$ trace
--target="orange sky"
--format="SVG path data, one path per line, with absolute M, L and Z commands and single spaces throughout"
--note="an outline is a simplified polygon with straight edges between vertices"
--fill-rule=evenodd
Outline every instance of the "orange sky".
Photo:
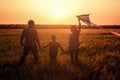
M 120 0 L 0 0 L 0 24 L 26 24 L 29 19 L 33 19 L 38 24 L 77 24 L 77 19 L 75 16 L 77 15 L 90 13 L 91 15 L 90 17 L 92 22 L 96 23 L 97 24 L 115 25 L 120 25 Z

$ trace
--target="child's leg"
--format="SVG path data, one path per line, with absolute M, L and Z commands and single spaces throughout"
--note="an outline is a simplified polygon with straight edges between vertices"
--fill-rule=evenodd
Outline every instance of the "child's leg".
M 56 62 L 57 58 L 56 60 L 57 52 L 53 52 L 51 53 L 50 54 L 50 61 L 52 62 Z
M 57 55 L 58 52 L 55 52 L 53 56 L 54 62 L 58 61 L 57 60 L 57 57 L 56 59 Z
M 51 62 L 53 62 L 53 58 L 52 53 L 49 53 L 50 61 Z

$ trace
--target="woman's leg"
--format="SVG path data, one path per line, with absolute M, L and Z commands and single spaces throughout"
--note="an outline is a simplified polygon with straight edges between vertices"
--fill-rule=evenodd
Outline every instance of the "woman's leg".
M 75 62 L 78 62 L 79 50 L 78 48 L 76 51 L 75 49 Z
M 70 53 L 71 61 L 74 62 L 74 53 L 71 49 Z

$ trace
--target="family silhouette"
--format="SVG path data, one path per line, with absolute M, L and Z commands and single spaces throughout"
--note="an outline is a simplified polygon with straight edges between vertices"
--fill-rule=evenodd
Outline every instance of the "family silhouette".
M 56 36 L 55 35 L 51 35 L 51 42 L 50 42 L 46 45 L 42 47 L 41 46 L 40 44 L 37 30 L 35 28 L 35 24 L 34 20 L 29 20 L 28 23 L 28 28 L 27 28 L 23 30 L 21 35 L 20 42 L 21 46 L 24 46 L 23 51 L 22 57 L 21 58 L 19 62 L 19 64 L 20 66 L 24 64 L 25 62 L 25 60 L 30 50 L 31 52 L 32 50 L 33 56 L 34 54 L 35 63 L 39 62 L 38 61 L 38 46 L 40 50 L 41 49 L 44 48 L 49 47 L 49 52 L 50 62 L 56 62 L 57 59 L 56 58 L 58 52 L 58 48 L 60 48 L 65 54 L 65 50 L 61 47 L 60 42 L 59 44 L 56 40 Z M 76 25 L 72 25 L 70 29 L 71 33 L 69 36 L 69 52 L 71 57 L 71 61 L 72 63 L 76 63 L 78 62 L 79 48 L 80 44 L 79 37 L 81 29 L 81 26 L 80 19 L 79 20 L 78 18 L 79 26 L 78 30 Z

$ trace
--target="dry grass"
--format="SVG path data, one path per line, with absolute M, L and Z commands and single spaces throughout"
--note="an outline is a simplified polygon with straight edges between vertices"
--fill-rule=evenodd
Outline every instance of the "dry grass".
M 22 67 L 18 67 L 17 65 L 19 60 L 22 55 L 22 48 L 19 43 L 20 33 L 21 35 L 21 30 L 15 30 L 10 29 L 12 30 L 0 30 L 0 80 L 120 80 L 120 76 L 119 78 L 120 72 L 120 39 L 118 39 L 110 35 L 106 32 L 104 30 L 84 29 L 82 30 L 80 38 L 81 45 L 80 48 L 79 60 L 79 64 L 72 64 L 70 61 L 70 54 L 68 53 L 66 54 L 59 51 L 57 58 L 58 62 L 56 63 L 50 63 L 49 61 L 48 48 L 40 50 L 39 53 L 39 63 L 35 64 L 34 61 L 34 59 L 32 53 L 29 54 L 26 60 L 26 62 Z M 40 29 L 42 30 L 38 30 L 41 44 L 42 46 L 46 44 L 50 41 L 50 36 L 53 34 L 55 34 L 57 38 L 57 41 L 60 42 L 64 49 L 67 50 L 69 33 L 70 33 L 69 30 L 50 30 L 46 29 L 44 30 Z M 120 30 L 115 30 L 118 32 L 120 32 Z

